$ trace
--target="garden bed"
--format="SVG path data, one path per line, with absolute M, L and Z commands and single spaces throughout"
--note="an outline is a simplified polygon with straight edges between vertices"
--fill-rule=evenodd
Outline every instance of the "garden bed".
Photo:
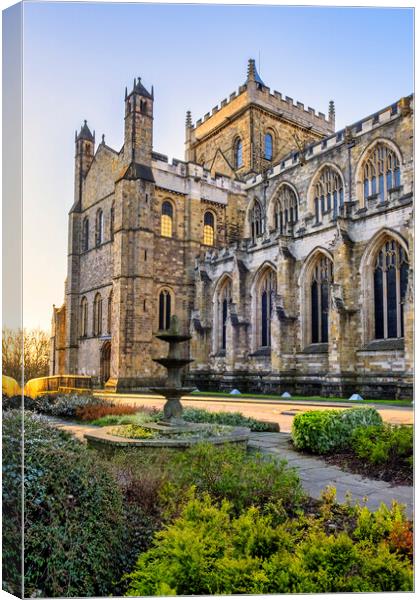
M 292 428 L 292 443 L 294 448 L 302 452 L 322 456 L 327 462 L 347 471 L 371 478 L 389 482 L 394 485 L 413 485 L 413 427 L 409 425 L 392 425 L 383 423 L 379 413 L 371 407 L 344 411 L 310 411 L 295 417 Z

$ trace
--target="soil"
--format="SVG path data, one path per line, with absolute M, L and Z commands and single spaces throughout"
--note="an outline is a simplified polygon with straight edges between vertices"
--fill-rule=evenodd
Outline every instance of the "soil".
M 343 451 L 333 455 L 323 455 L 325 461 L 340 468 L 344 471 L 358 474 L 372 479 L 376 479 L 388 482 L 395 486 L 400 485 L 413 486 L 413 470 L 407 465 L 403 463 L 395 464 L 382 464 L 376 465 L 359 458 L 351 451 Z

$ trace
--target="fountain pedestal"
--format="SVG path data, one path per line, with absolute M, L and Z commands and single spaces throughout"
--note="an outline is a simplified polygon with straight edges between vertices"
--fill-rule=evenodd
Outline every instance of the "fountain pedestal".
M 150 388 L 152 392 L 162 395 L 166 398 L 166 402 L 164 406 L 164 417 L 161 422 L 161 425 L 174 427 L 179 426 L 189 427 L 182 418 L 183 407 L 180 400 L 182 396 L 191 392 L 194 388 L 182 387 L 182 369 L 194 360 L 182 358 L 180 355 L 180 343 L 190 340 L 192 336 L 179 334 L 179 326 L 178 319 L 175 315 L 171 317 L 170 328 L 167 330 L 158 332 L 155 337 L 169 343 L 168 357 L 153 359 L 153 361 L 165 367 L 168 372 L 168 376 L 165 386 Z

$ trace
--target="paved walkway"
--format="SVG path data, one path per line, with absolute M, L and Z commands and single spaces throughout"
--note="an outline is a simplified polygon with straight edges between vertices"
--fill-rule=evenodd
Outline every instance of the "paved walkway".
M 365 499 L 368 507 L 373 510 L 377 509 L 382 502 L 389 507 L 394 499 L 407 507 L 407 516 L 413 517 L 413 486 L 392 486 L 387 482 L 369 479 L 356 474 L 349 473 L 327 463 L 320 458 L 303 455 L 293 449 L 289 442 L 291 436 L 286 433 L 252 433 L 250 439 L 249 446 L 258 449 L 264 453 L 275 455 L 282 459 L 286 459 L 290 467 L 296 468 L 305 491 L 313 498 L 318 498 L 328 484 L 336 488 L 337 501 L 343 504 L 346 500 L 346 495 L 350 492 L 352 503 L 364 503 Z
M 313 498 L 319 498 L 322 491 L 329 485 L 336 487 L 336 495 L 338 503 L 344 503 L 347 499 L 347 494 L 351 493 L 351 503 L 364 503 L 365 499 L 368 507 L 373 510 L 377 509 L 382 502 L 390 507 L 393 499 L 407 506 L 407 516 L 413 517 L 413 486 L 392 486 L 387 482 L 365 478 L 359 475 L 346 472 L 337 467 L 330 465 L 320 458 L 303 455 L 293 449 L 289 442 L 291 436 L 287 433 L 254 433 L 250 435 L 249 447 L 257 449 L 264 453 L 276 456 L 287 461 L 290 467 L 296 468 L 305 491 Z M 84 434 L 99 429 L 95 426 L 82 424 L 48 416 L 48 420 L 58 428 L 67 431 L 85 444 Z

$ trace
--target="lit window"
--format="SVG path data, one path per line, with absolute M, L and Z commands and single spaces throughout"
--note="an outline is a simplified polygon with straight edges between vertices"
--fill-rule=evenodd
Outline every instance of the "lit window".
M 238 138 L 235 143 L 234 150 L 235 162 L 235 166 L 238 170 L 243 164 L 243 152 L 242 139 Z
M 159 295 L 159 330 L 167 330 L 170 328 L 171 312 L 171 296 L 169 290 L 162 290 Z
M 403 311 L 408 279 L 408 262 L 406 253 L 399 243 L 394 240 L 387 240 L 378 253 L 374 270 L 374 297 L 375 329 L 375 339 L 397 338 L 404 336 L 404 328 Z
M 173 233 L 173 207 L 171 203 L 167 201 L 162 204 L 161 215 L 161 235 L 165 237 L 172 237 Z
M 264 156 L 266 160 L 271 161 L 273 157 L 273 138 L 271 134 L 266 132 L 264 142 Z
M 207 211 L 204 216 L 204 221 L 203 242 L 205 245 L 214 246 L 214 217 L 213 212 Z

